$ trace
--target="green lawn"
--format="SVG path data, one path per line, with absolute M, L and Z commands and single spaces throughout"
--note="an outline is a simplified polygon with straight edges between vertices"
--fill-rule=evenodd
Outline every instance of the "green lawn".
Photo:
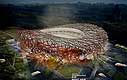
M 62 74 L 65 78 L 71 78 L 73 73 L 79 73 L 81 68 L 74 65 L 65 65 L 60 69 L 58 69 L 58 72 Z

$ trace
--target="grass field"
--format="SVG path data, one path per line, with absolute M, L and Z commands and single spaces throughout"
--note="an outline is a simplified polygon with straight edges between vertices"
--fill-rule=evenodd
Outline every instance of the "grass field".
M 65 78 L 71 78 L 73 73 L 79 73 L 81 69 L 80 67 L 73 65 L 64 65 L 62 68 L 58 69 L 58 72 L 62 74 Z

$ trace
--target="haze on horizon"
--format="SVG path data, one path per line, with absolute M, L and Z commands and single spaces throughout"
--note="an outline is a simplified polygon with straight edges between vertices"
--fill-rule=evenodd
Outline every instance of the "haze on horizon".
M 73 3 L 78 2 L 91 3 L 107 3 L 105 4 L 109 3 L 120 4 L 127 4 L 127 0 L 0 0 L 0 3 L 5 4 L 28 4 L 41 3 L 43 4 L 48 3 Z

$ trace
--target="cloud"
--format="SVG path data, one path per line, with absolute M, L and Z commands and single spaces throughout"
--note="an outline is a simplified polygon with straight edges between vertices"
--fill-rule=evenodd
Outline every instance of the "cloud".
M 80 2 L 94 3 L 120 3 L 121 4 L 122 3 L 127 4 L 127 0 L 2 0 L 1 3 L 10 3 L 15 4 L 24 3 L 28 4 L 33 3 L 66 3 L 77 2 L 82 1 Z

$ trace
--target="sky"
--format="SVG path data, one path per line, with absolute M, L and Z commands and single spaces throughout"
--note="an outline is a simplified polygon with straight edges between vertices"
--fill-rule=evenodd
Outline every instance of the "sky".
M 127 0 L 0 0 L 0 4 L 1 3 L 9 4 L 7 3 L 15 4 L 19 4 L 26 3 L 24 4 L 38 3 L 72 3 L 77 2 L 81 1 L 79 2 L 93 3 L 110 3 L 123 4 L 127 4 Z

